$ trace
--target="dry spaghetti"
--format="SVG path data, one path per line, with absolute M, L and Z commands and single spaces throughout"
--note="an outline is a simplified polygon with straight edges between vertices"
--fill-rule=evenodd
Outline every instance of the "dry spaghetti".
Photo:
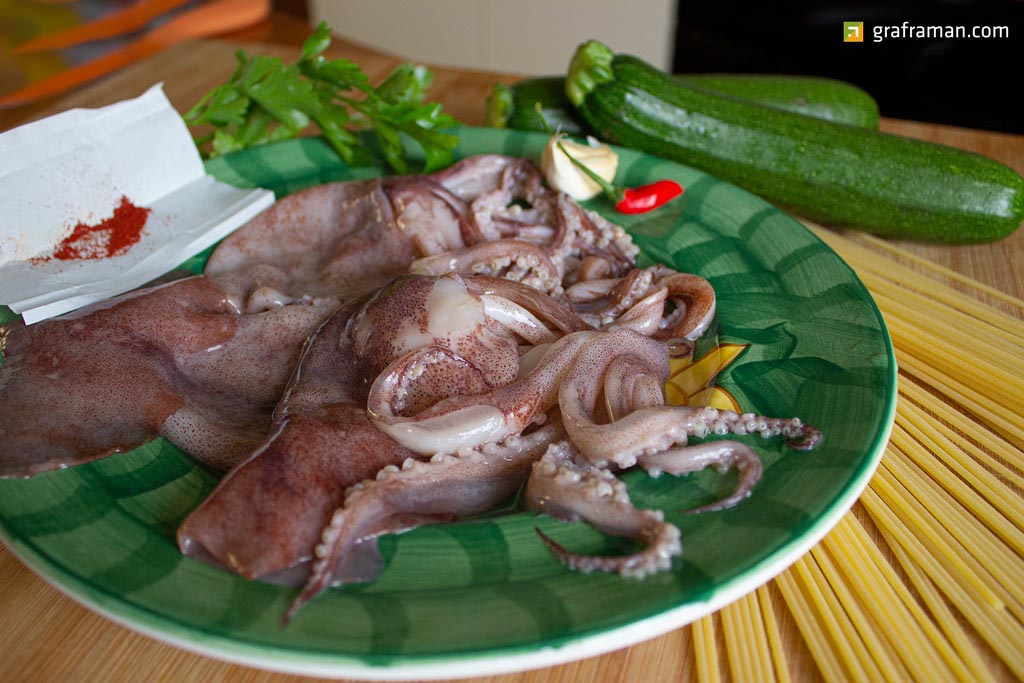
M 899 401 L 892 438 L 877 473 L 854 508 L 822 543 L 766 587 L 691 626 L 699 681 L 721 681 L 714 625 L 720 623 L 730 680 L 790 680 L 793 645 L 782 640 L 779 623 L 794 623 L 822 679 L 829 681 L 993 681 L 1010 678 L 1024 679 L 1024 591 L 1019 577 L 1024 576 L 1024 378 L 1024 301 L 983 285 L 876 238 L 866 238 L 872 249 L 814 225 L 810 227 L 851 265 L 874 296 L 892 334 L 900 374 Z M 783 599 L 772 601 L 769 591 L 776 589 Z

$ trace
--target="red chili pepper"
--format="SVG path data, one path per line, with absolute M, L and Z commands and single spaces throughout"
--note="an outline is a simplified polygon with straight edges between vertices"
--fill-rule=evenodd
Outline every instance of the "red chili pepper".
M 573 157 L 559 141 L 556 145 L 570 160 L 576 166 L 601 187 L 605 195 L 613 202 L 620 213 L 632 214 L 643 213 L 658 208 L 683 193 L 683 189 L 681 185 L 673 180 L 665 179 L 646 185 L 635 188 L 620 188 L 611 184 L 592 171 L 582 162 Z
M 624 190 L 621 200 L 616 204 L 616 208 L 619 212 L 629 214 L 643 213 L 659 207 L 683 193 L 683 187 L 675 181 L 664 179 L 650 184 L 634 188 L 628 188 Z

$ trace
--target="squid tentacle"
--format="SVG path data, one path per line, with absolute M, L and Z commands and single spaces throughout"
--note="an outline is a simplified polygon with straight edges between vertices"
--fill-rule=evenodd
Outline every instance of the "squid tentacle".
M 524 377 L 510 384 L 473 396 L 459 395 L 444 399 L 425 410 L 412 416 L 400 415 L 389 409 L 391 392 L 400 383 L 394 374 L 400 367 L 394 364 L 377 378 L 370 389 L 370 416 L 379 428 L 399 443 L 418 453 L 450 452 L 461 446 L 475 446 L 492 441 L 499 441 L 510 435 L 520 433 L 550 409 L 557 401 L 559 380 L 572 364 L 580 348 L 597 333 L 584 331 L 567 335 L 549 346 L 536 366 Z
M 764 439 L 782 435 L 790 447 L 800 450 L 812 449 L 820 439 L 820 431 L 796 418 L 774 418 L 707 407 L 658 406 L 646 391 L 641 402 L 622 396 L 608 371 L 621 356 L 631 356 L 630 368 L 641 374 L 645 366 L 646 373 L 661 382 L 665 381 L 667 347 L 662 343 L 627 330 L 608 333 L 581 350 L 579 359 L 559 391 L 559 405 L 572 441 L 591 462 L 600 466 L 612 464 L 620 468 L 632 467 L 640 456 L 660 452 L 676 446 L 685 446 L 690 436 L 760 433 Z M 612 422 L 599 423 L 596 415 L 603 376 L 607 393 L 617 394 L 606 398 L 609 406 L 622 413 L 627 406 L 614 406 L 616 402 L 632 403 L 635 409 Z
M 759 433 L 766 439 L 782 435 L 789 447 L 798 450 L 807 450 L 814 447 L 820 439 L 820 432 L 815 427 L 803 424 L 798 418 L 772 418 L 750 414 L 739 415 L 732 411 L 720 411 L 714 408 L 666 406 L 638 410 L 613 423 L 601 424 L 594 422 L 590 410 L 585 412 L 574 400 L 559 403 L 570 427 L 570 436 L 588 458 L 597 464 L 610 462 L 619 467 L 632 467 L 641 455 L 656 453 L 677 446 L 684 446 L 691 435 L 702 439 L 712 433 L 717 435 Z M 563 384 L 563 394 L 570 394 Z
M 730 410 L 717 410 L 713 408 L 704 408 L 705 421 L 711 432 L 717 435 L 725 435 L 730 434 L 741 435 L 758 433 L 765 439 L 782 436 L 789 447 L 798 450 L 810 450 L 820 441 L 821 432 L 813 426 L 803 423 L 799 417 L 787 418 L 770 417 L 749 413 L 740 414 Z
M 528 481 L 524 500 L 527 508 L 566 521 L 585 520 L 604 533 L 638 540 L 644 543 L 644 548 L 632 554 L 621 556 L 589 556 L 570 552 L 540 530 L 535 530 L 558 560 L 571 569 L 585 573 L 596 571 L 617 573 L 625 577 L 639 578 L 670 568 L 672 557 L 681 554 L 680 532 L 676 526 L 666 522 L 661 511 L 636 509 L 630 501 L 625 485 L 609 471 L 579 460 L 576 452 L 567 441 L 550 445 L 543 457 L 536 463 Z
M 506 298 L 493 295 L 485 294 L 480 296 L 484 309 L 485 315 L 491 320 L 498 323 L 530 345 L 555 342 L 562 335 L 550 329 L 528 309 Z
M 587 256 L 582 259 L 579 265 L 577 272 L 578 281 L 597 280 L 607 278 L 611 273 L 613 269 L 613 264 L 606 258 L 598 256 Z
M 530 216 L 521 215 L 542 213 L 535 210 L 524 212 L 517 200 L 524 202 L 534 208 L 550 202 L 553 192 L 544 186 L 538 168 L 523 160 L 515 160 L 502 166 L 487 187 L 481 187 L 478 194 L 470 199 L 470 208 L 473 218 L 475 234 L 470 242 L 483 241 L 492 241 L 511 236 L 515 237 L 518 224 L 523 220 L 530 222 Z M 536 215 L 534 222 L 541 217 Z
M 653 266 L 645 269 L 633 269 L 621 278 L 583 279 L 567 288 L 565 294 L 573 309 L 591 324 L 602 329 L 631 328 L 670 344 L 683 346 L 688 350 L 694 341 L 706 332 L 713 319 L 716 308 L 715 291 L 707 280 L 695 275 L 672 271 L 662 266 Z M 670 301 L 677 307 L 671 313 L 665 314 L 665 304 Z
M 509 279 L 553 295 L 560 294 L 562 273 L 543 248 L 534 244 L 516 239 L 509 239 L 498 242 L 484 242 L 467 247 L 423 257 L 413 262 L 408 269 L 410 273 L 422 275 L 441 275 L 452 272 L 464 275 L 484 275 Z
M 559 193 L 556 198 L 553 217 L 556 231 L 548 247 L 552 260 L 557 263 L 572 257 L 581 262 L 593 257 L 605 259 L 610 266 L 610 275 L 620 277 L 633 268 L 639 251 L 627 233 L 619 226 L 613 224 L 596 213 L 587 211 L 577 205 L 565 193 Z M 578 280 L 578 273 L 573 273 L 566 278 L 574 282 Z
M 595 413 L 605 377 L 609 380 L 606 393 L 609 417 L 625 411 L 634 400 L 622 395 L 624 390 L 619 371 L 614 370 L 609 375 L 609 368 L 624 363 L 639 373 L 656 378 L 659 385 L 667 379 L 667 350 L 665 345 L 628 329 L 624 329 L 600 334 L 582 348 L 566 379 L 559 390 L 558 401 L 570 438 L 576 447 L 595 465 L 604 466 L 611 463 L 620 468 L 634 466 L 637 455 L 650 450 L 661 450 L 686 437 L 687 424 L 672 420 L 661 420 L 652 431 L 641 435 L 635 425 L 658 408 L 646 408 L 623 415 L 614 422 L 598 423 Z M 630 442 L 639 437 L 639 444 Z
M 656 336 L 661 328 L 664 320 L 663 313 L 668 297 L 668 289 L 657 287 L 651 290 L 645 297 L 637 302 L 621 315 L 616 318 L 604 328 L 611 330 L 620 329 L 631 329 L 646 336 Z
M 546 327 L 562 336 L 574 332 L 592 330 L 593 327 L 560 302 L 534 288 L 502 278 L 480 275 L 465 278 L 465 283 L 468 291 L 481 297 L 500 297 L 524 309 L 540 320 Z
M 722 472 L 734 468 L 739 471 L 739 478 L 733 491 L 728 495 L 709 504 L 688 510 L 689 513 L 694 513 L 723 510 L 734 506 L 749 496 L 754 486 L 760 478 L 763 470 L 762 462 L 755 452 L 744 444 L 734 441 L 715 441 L 702 444 L 670 449 L 656 453 L 643 455 L 638 458 L 638 465 L 644 469 L 653 477 L 659 477 L 663 472 L 677 476 L 698 471 L 712 465 Z
M 397 178 L 384 188 L 394 209 L 396 225 L 416 248 L 420 256 L 427 256 L 465 247 L 466 237 L 470 230 L 467 208 L 458 198 L 439 185 L 420 185 Z
M 410 352 L 390 364 L 377 378 L 371 386 L 367 402 L 367 412 L 380 430 L 400 443 L 416 444 L 414 451 L 422 454 L 450 450 L 452 444 L 464 443 L 471 439 L 474 444 L 500 439 L 512 430 L 506 430 L 506 417 L 497 407 L 477 401 L 470 401 L 454 392 L 433 403 L 434 407 L 444 405 L 450 409 L 444 412 L 433 411 L 428 419 L 423 416 L 431 407 L 409 418 L 404 415 L 410 388 L 427 368 L 443 365 L 450 377 L 472 377 L 481 371 L 464 359 L 444 347 L 430 346 Z
M 661 377 L 650 373 L 650 369 L 637 357 L 630 355 L 623 355 L 615 358 L 610 362 L 603 378 L 603 416 L 607 422 L 612 422 L 643 408 L 664 406 L 664 387 Z
M 447 348 L 431 345 L 410 352 L 393 361 L 379 376 L 371 388 L 367 402 L 367 411 L 379 419 L 393 419 L 425 403 L 429 406 L 447 397 L 461 393 L 476 394 L 490 389 L 483 371 L 476 366 Z M 445 380 L 443 385 L 415 401 L 410 400 L 419 393 L 420 383 L 416 381 L 436 368 L 443 368 Z
M 462 448 L 456 455 L 437 453 L 426 462 L 408 457 L 400 467 L 390 465 L 381 470 L 374 479 L 359 483 L 349 489 L 342 506 L 334 512 L 314 551 L 315 559 L 310 579 L 284 615 L 285 623 L 307 602 L 336 581 L 340 565 L 357 544 L 370 543 L 383 534 L 401 532 L 423 525 L 482 513 L 507 499 L 519 489 L 529 473 L 531 465 L 551 443 L 566 436 L 559 422 L 553 421 L 527 435 L 513 435 L 498 443 L 490 443 L 477 448 Z M 373 580 L 373 575 L 360 580 Z
M 668 343 L 692 343 L 705 333 L 713 320 L 716 308 L 716 295 L 713 287 L 707 280 L 695 274 L 672 272 L 661 277 L 656 282 L 657 286 L 667 288 L 668 298 L 677 304 L 677 309 L 662 321 L 661 328 L 654 336 Z M 656 267 L 652 271 L 660 273 L 667 269 Z
M 577 313 L 588 314 L 596 319 L 596 326 L 609 324 L 650 293 L 654 279 L 653 274 L 645 269 L 634 269 L 624 277 L 612 280 L 584 281 L 569 288 L 566 293 Z
M 484 195 L 504 187 L 512 180 L 518 180 L 519 188 L 513 187 L 508 188 L 514 192 L 518 191 L 526 198 L 530 193 L 542 188 L 539 171 L 524 159 L 496 154 L 482 154 L 462 160 L 445 169 L 430 175 L 429 178 L 465 202 L 471 202 Z M 508 173 L 510 168 L 514 169 L 513 174 Z

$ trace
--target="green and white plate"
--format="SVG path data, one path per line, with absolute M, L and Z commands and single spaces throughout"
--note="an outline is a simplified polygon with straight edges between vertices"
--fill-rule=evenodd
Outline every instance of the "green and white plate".
M 824 442 L 812 452 L 795 452 L 776 442 L 743 436 L 763 458 L 766 470 L 752 497 L 732 510 L 690 516 L 682 512 L 726 491 L 735 479 L 709 471 L 681 478 L 626 475 L 635 505 L 662 509 L 682 531 L 683 553 L 670 571 L 642 580 L 573 573 L 554 560 L 533 531 L 537 525 L 570 549 L 590 553 L 621 552 L 626 546 L 582 524 L 571 525 L 523 512 L 512 503 L 482 518 L 424 528 L 380 541 L 387 568 L 376 583 L 332 589 L 307 606 L 286 629 L 278 621 L 296 590 L 249 581 L 179 555 L 174 536 L 180 521 L 215 487 L 216 479 L 162 439 L 130 453 L 29 479 L 0 481 L 0 528 L 4 540 L 25 563 L 67 594 L 119 623 L 190 650 L 259 667 L 305 674 L 380 679 L 426 679 L 489 674 L 549 665 L 602 653 L 659 635 L 711 612 L 765 583 L 812 547 L 853 504 L 882 456 L 894 415 L 896 371 L 891 344 L 878 309 L 854 273 L 836 254 L 795 220 L 745 191 L 690 168 L 622 149 L 618 183 L 633 185 L 673 177 L 687 189 L 684 197 L 652 213 L 625 218 L 597 199 L 590 206 L 631 230 L 646 258 L 707 277 L 718 292 L 717 331 L 698 353 L 717 343 L 748 345 L 716 380 L 746 411 L 799 417 L 823 430 Z M 240 153 L 208 163 L 209 172 L 230 183 L 271 188 L 281 194 L 319 183 L 378 176 L 382 167 L 348 168 L 318 139 L 303 139 Z M 468 128 L 461 131 L 460 157 L 491 152 L 539 158 L 545 135 Z

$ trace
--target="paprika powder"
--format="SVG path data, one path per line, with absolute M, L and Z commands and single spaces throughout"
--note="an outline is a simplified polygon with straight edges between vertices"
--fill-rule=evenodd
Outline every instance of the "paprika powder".
M 151 209 L 134 205 L 126 196 L 122 196 L 119 203 L 112 216 L 95 225 L 81 223 L 77 224 L 69 235 L 57 245 L 53 253 L 44 260 L 56 259 L 65 260 L 99 259 L 123 254 L 139 241 Z

